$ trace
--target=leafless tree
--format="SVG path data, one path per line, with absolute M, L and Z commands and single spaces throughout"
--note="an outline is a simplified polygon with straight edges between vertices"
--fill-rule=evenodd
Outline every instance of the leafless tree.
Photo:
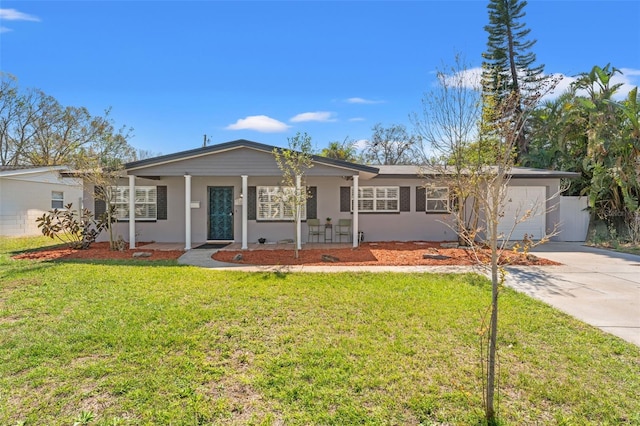
M 483 399 L 486 419 L 491 424 L 495 423 L 497 414 L 495 408 L 499 291 L 505 279 L 503 254 L 508 250 L 519 249 L 526 251 L 533 246 L 544 242 L 555 233 L 555 229 L 535 242 L 526 236 L 522 242 L 512 245 L 511 235 L 518 224 L 529 219 L 534 215 L 548 213 L 548 200 L 541 200 L 535 208 L 523 208 L 518 212 L 509 232 L 500 232 L 499 225 L 503 221 L 508 188 L 516 158 L 516 147 L 527 117 L 545 91 L 521 105 L 521 99 L 503 99 L 492 104 L 491 98 L 481 95 L 477 81 L 469 78 L 469 68 L 458 56 L 454 67 L 438 74 L 438 86 L 423 97 L 423 115 L 415 115 L 414 120 L 419 132 L 432 150 L 430 172 L 449 182 L 450 192 L 452 196 L 451 213 L 447 223 L 458 235 L 460 241 L 470 248 L 478 260 L 485 247 L 489 249 L 491 259 L 485 270 L 491 278 L 492 294 L 488 320 L 482 322 L 482 365 Z M 485 125 L 482 121 L 482 111 L 490 108 L 502 108 L 497 115 L 508 118 Z
M 395 124 L 388 127 L 384 127 L 379 123 L 372 128 L 373 132 L 371 139 L 367 141 L 362 153 L 363 160 L 368 164 L 385 165 L 415 164 L 419 159 L 416 152 L 420 145 L 418 136 L 414 134 L 410 134 L 404 125 Z

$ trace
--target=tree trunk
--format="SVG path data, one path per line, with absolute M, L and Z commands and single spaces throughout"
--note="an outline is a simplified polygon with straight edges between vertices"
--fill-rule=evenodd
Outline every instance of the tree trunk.
M 494 402 L 495 398 L 495 384 L 496 358 L 498 309 L 498 287 L 499 283 L 497 261 L 494 263 L 492 258 L 492 300 L 489 339 L 489 346 L 487 362 L 487 376 L 486 399 L 486 418 L 489 425 L 494 424 L 496 415 Z M 494 250 L 492 257 L 498 257 Z
M 490 224 L 491 230 L 490 244 L 491 252 L 491 273 L 492 287 L 491 314 L 489 330 L 489 334 L 487 364 L 486 401 L 485 414 L 488 425 L 492 425 L 496 424 L 495 395 L 496 371 L 496 355 L 498 323 L 498 300 L 499 284 L 498 245 L 498 237 L 497 233 L 498 221 L 493 219 Z M 497 210 L 498 204 L 493 207 Z

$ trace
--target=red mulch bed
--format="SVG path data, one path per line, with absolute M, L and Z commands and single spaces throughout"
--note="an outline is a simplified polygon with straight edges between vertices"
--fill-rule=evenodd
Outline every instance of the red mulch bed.
M 151 253 L 151 257 L 140 257 L 135 259 L 147 261 L 162 260 L 172 260 L 177 259 L 185 252 L 180 250 L 162 251 L 164 250 L 145 250 L 143 244 L 145 243 L 140 243 L 139 248 L 133 250 L 115 251 L 110 250 L 108 242 L 98 242 L 92 244 L 87 250 L 76 250 L 61 246 L 26 252 L 12 257 L 15 259 L 25 259 L 45 261 L 58 260 L 84 259 L 93 260 L 128 260 L 133 259 L 133 253 L 138 252 L 146 252 Z
M 340 260 L 330 263 L 334 265 L 348 265 L 357 266 L 376 265 L 380 266 L 385 265 L 403 266 L 410 265 L 472 265 L 477 264 L 473 251 L 459 248 L 443 248 L 440 243 L 428 242 L 380 242 L 378 243 L 362 243 L 359 248 L 321 249 L 304 249 L 299 251 L 299 258 L 295 260 L 293 249 L 289 250 L 218 251 L 211 257 L 215 260 L 232 263 L 252 265 L 325 265 L 329 264 L 321 259 L 323 255 L 329 255 Z M 528 256 L 507 251 L 503 256 L 503 264 L 518 265 L 558 265 L 558 263 L 529 254 Z M 482 263 L 488 263 L 490 259 L 489 251 L 481 251 L 479 256 Z M 236 261 L 232 259 L 238 254 L 242 254 L 242 261 Z M 422 258 L 424 254 L 432 255 L 427 259 Z M 432 257 L 440 255 L 442 259 Z
M 477 263 L 473 251 L 459 248 L 442 248 L 440 243 L 428 242 L 380 242 L 378 243 L 363 243 L 359 248 L 321 249 L 304 249 L 299 251 L 299 258 L 295 260 L 293 250 L 269 250 L 219 251 L 211 257 L 215 260 L 232 263 L 251 265 L 328 265 L 322 261 L 322 255 L 329 255 L 340 260 L 330 263 L 334 265 L 350 265 L 354 266 L 369 265 L 390 265 L 394 266 L 417 265 L 473 265 Z M 75 250 L 60 246 L 22 253 L 13 257 L 15 259 L 25 259 L 45 261 L 82 259 L 95 260 L 132 260 L 134 252 L 149 252 L 152 256 L 136 258 L 142 261 L 167 260 L 177 260 L 185 251 L 179 250 L 166 251 L 162 250 L 145 250 L 142 242 L 135 250 L 111 251 L 107 242 L 93 243 L 87 250 Z M 559 265 L 557 263 L 531 255 L 525 255 L 506 252 L 502 263 L 514 265 Z M 482 263 L 487 263 L 489 259 L 488 251 L 479 252 Z M 434 258 L 424 259 L 424 254 L 447 257 L 440 259 Z M 234 262 L 233 258 L 238 254 L 242 254 L 243 260 Z

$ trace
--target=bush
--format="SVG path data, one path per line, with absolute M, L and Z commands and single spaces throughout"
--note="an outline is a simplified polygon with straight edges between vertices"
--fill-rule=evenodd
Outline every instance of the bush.
M 65 205 L 64 210 L 53 209 L 35 220 L 44 235 L 53 239 L 57 239 L 71 248 L 76 249 L 88 249 L 91 244 L 96 240 L 99 235 L 107 226 L 106 220 L 104 216 L 97 220 L 93 216 L 92 212 L 87 209 L 83 209 L 79 212 L 72 209 L 72 203 Z

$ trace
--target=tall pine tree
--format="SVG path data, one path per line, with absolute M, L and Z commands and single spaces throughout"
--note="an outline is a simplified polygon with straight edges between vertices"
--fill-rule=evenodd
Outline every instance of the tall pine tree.
M 482 91 L 486 106 L 483 110 L 483 123 L 489 130 L 492 123 L 505 119 L 521 120 L 522 113 L 533 99 L 539 99 L 539 92 L 548 84 L 543 72 L 544 65 L 534 65 L 536 57 L 532 50 L 536 40 L 527 39 L 530 31 L 521 20 L 525 15 L 523 9 L 528 3 L 524 0 L 490 0 L 488 5 L 489 24 L 484 27 L 488 34 L 487 50 L 483 55 Z M 518 159 L 528 152 L 528 144 L 526 133 L 526 126 L 522 126 L 517 142 Z M 506 101 L 510 106 L 502 108 L 501 102 Z

